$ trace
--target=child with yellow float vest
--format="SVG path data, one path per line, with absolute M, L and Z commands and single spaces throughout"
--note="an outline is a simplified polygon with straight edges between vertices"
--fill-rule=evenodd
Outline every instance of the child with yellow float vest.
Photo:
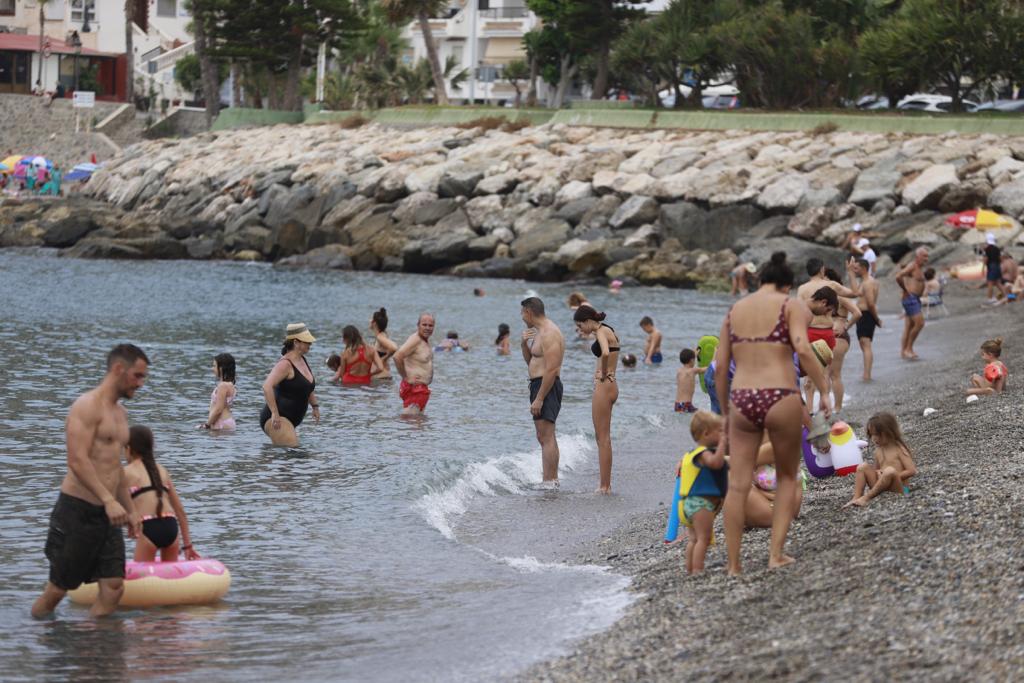
M 708 546 L 713 542 L 713 528 L 714 518 L 720 510 L 728 487 L 728 466 L 723 455 L 715 452 L 721 435 L 723 422 L 721 417 L 710 412 L 701 410 L 694 414 L 690 426 L 691 435 L 699 446 L 683 456 L 679 468 L 679 516 L 687 528 L 688 540 L 685 557 L 687 573 L 694 574 L 703 571 Z

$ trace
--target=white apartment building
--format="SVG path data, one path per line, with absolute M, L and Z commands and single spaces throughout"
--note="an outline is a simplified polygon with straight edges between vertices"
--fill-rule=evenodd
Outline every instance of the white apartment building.
M 96 65 L 103 99 L 123 99 L 126 67 L 125 0 L 0 0 L 0 92 L 30 92 L 42 69 L 41 86 L 47 90 L 56 90 L 59 83 L 67 92 L 74 88 L 76 62 L 80 71 Z M 180 92 L 173 79 L 173 67 L 176 60 L 194 51 L 193 40 L 186 27 L 191 18 L 185 8 L 185 0 L 135 0 L 133 35 L 133 54 L 129 64 L 134 73 L 137 93 L 148 94 L 151 82 L 159 98 L 182 99 L 186 94 Z M 43 48 L 40 52 L 40 4 L 43 16 Z M 78 36 L 81 46 L 73 46 L 72 32 Z
M 449 56 L 453 56 L 461 68 L 470 69 L 470 76 L 460 88 L 448 90 L 449 100 L 467 103 L 503 104 L 514 100 L 515 91 L 508 82 L 501 80 L 501 69 L 510 61 L 527 58 L 522 42 L 523 35 L 541 24 L 539 18 L 526 7 L 525 0 L 453 0 L 444 15 L 430 20 L 430 27 L 443 66 Z M 412 46 L 405 58 L 410 64 L 426 57 L 426 48 L 418 22 L 412 22 L 402 33 Z M 545 87 L 541 81 L 539 88 Z

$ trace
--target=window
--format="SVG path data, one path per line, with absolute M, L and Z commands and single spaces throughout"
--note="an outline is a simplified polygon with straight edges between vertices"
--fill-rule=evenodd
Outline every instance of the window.
M 453 45 L 451 48 L 451 55 L 454 61 L 456 66 L 461 68 L 463 63 L 464 47 L 461 45 Z
M 177 17 L 177 0 L 157 0 L 157 16 L 162 17 Z
M 84 23 L 87 14 L 87 20 L 94 23 L 96 19 L 95 0 L 71 0 L 71 22 Z
M 0 16 L 14 16 L 15 12 L 15 0 L 0 0 Z

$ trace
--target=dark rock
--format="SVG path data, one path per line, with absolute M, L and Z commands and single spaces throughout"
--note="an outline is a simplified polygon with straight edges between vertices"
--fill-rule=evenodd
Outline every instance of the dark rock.
M 311 250 L 334 244 L 339 244 L 343 245 L 348 244 L 347 235 L 342 229 L 321 225 L 308 232 L 306 249 Z
M 491 234 L 478 237 L 470 241 L 468 245 L 468 257 L 472 260 L 479 260 L 488 258 L 494 255 L 495 249 L 500 242 L 498 236 Z
M 460 139 L 449 139 L 442 142 L 442 144 L 446 149 L 453 150 L 462 147 L 468 146 L 472 144 L 473 140 L 469 138 L 462 138 Z
M 265 216 L 270 211 L 271 207 L 284 197 L 288 195 L 289 191 L 287 187 L 281 184 L 274 184 L 269 187 L 261 195 L 258 202 L 258 211 L 261 216 Z
M 943 195 L 938 205 L 938 210 L 943 213 L 953 213 L 973 209 L 987 205 L 989 197 L 992 191 L 992 186 L 981 179 L 980 181 L 970 181 L 955 187 Z
M 137 248 L 126 243 L 126 241 L 106 238 L 87 238 L 80 241 L 72 247 L 61 251 L 60 255 L 66 257 L 92 259 L 144 259 L 142 252 Z
M 261 195 L 274 185 L 279 184 L 285 187 L 291 186 L 291 177 L 297 167 L 296 165 L 286 165 L 273 170 L 267 173 L 253 183 L 253 188 L 256 193 Z
M 155 236 L 124 240 L 123 243 L 138 250 L 145 259 L 176 260 L 188 258 L 188 251 L 185 244 L 166 235 Z
M 385 213 L 371 215 L 364 219 L 359 221 L 353 220 L 350 224 L 346 226 L 342 232 L 348 244 L 357 246 L 368 242 L 379 233 L 391 230 L 394 224 L 389 215 Z
M 701 249 L 712 251 L 733 247 L 736 241 L 742 239 L 752 227 L 762 221 L 764 214 L 754 206 L 745 204 L 724 206 L 708 211 L 690 202 L 677 202 L 661 206 L 659 221 L 663 228 L 665 237 L 679 240 L 681 247 L 688 250 Z
M 280 229 L 287 223 L 298 223 L 307 228 L 315 227 L 319 223 L 323 199 L 317 196 L 315 189 L 311 185 L 304 184 L 295 186 L 285 195 L 281 195 L 271 204 L 263 222 L 271 229 Z
M 567 275 L 567 271 L 565 267 L 557 261 L 554 254 L 550 253 L 542 253 L 537 257 L 528 260 L 525 265 L 525 278 L 531 280 L 545 282 L 559 282 Z
M 225 227 L 225 233 L 233 233 L 247 226 L 254 225 L 262 225 L 262 220 L 258 208 L 254 207 L 249 210 L 240 214 L 228 222 Z
M 838 272 L 842 272 L 845 266 L 847 252 L 839 249 L 801 240 L 794 237 L 775 237 L 752 243 L 739 256 L 741 262 L 753 262 L 759 266 L 769 260 L 772 254 L 777 251 L 783 251 L 787 253 L 789 264 L 796 275 L 798 284 L 807 280 L 804 266 L 807 260 L 813 257 L 820 258 L 826 266 L 834 268 Z
M 438 184 L 438 195 L 443 198 L 449 198 L 461 196 L 472 196 L 477 185 L 484 177 L 484 173 L 477 171 L 448 171 L 441 178 Z
M 621 201 L 615 194 L 610 194 L 599 198 L 599 202 L 586 212 L 580 220 L 577 229 L 603 228 L 608 226 L 611 218 L 621 205 Z
M 235 252 L 242 251 L 256 251 L 262 253 L 266 250 L 271 236 L 271 231 L 262 225 L 248 225 L 234 232 L 225 234 L 223 246 L 226 250 Z
M 402 256 L 405 270 L 410 272 L 429 273 L 464 262 L 469 259 L 469 244 L 479 236 L 466 225 L 452 230 L 438 229 L 435 234 L 406 244 L 402 252 Z
M 213 258 L 221 251 L 222 239 L 218 234 L 214 236 L 189 237 L 184 240 L 183 243 L 190 258 L 203 260 Z
M 280 258 L 302 253 L 305 249 L 307 237 L 307 227 L 301 220 L 293 219 L 288 219 L 276 227 L 271 228 L 270 241 L 265 252 L 273 258 Z
M 454 199 L 446 198 L 431 202 L 417 209 L 413 213 L 413 223 L 421 225 L 432 225 L 454 212 L 459 207 Z
M 586 197 L 568 202 L 555 212 L 555 217 L 566 221 L 574 227 L 578 225 L 586 214 L 597 206 L 601 200 L 599 197 Z
M 333 184 L 326 193 L 322 208 L 322 214 L 325 215 L 329 212 L 342 201 L 352 198 L 356 195 L 358 189 L 356 185 L 349 181 L 345 180 Z
M 529 231 L 512 242 L 511 247 L 513 254 L 519 258 L 528 258 L 536 256 L 543 252 L 554 252 L 569 239 L 571 232 L 568 222 L 557 219 L 546 219 Z
M 162 216 L 160 222 L 160 227 L 168 234 L 175 239 L 183 240 L 192 236 L 192 225 L 193 221 L 184 217 L 171 215 L 173 216 Z
M 46 246 L 62 248 L 71 246 L 80 240 L 98 227 L 90 211 L 67 206 L 69 207 L 58 207 L 68 211 L 51 211 L 47 213 L 42 224 L 44 230 L 43 239 Z
M 341 245 L 333 244 L 314 249 L 306 253 L 287 257 L 276 262 L 274 266 L 287 267 L 304 267 L 322 269 L 353 270 L 353 262 L 350 256 L 350 248 Z
M 732 248 L 735 252 L 740 252 L 757 242 L 776 237 L 783 237 L 787 235 L 790 216 L 784 215 L 779 215 L 766 218 L 737 236 L 733 243 Z

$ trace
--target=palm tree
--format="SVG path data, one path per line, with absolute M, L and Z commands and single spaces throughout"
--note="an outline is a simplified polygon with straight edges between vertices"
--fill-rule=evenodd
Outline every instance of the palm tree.
M 382 5 L 393 22 L 407 21 L 415 18 L 418 22 L 424 41 L 434 83 L 435 104 L 448 105 L 448 99 L 444 79 L 444 73 L 430 27 L 429 21 L 432 16 L 436 16 L 442 9 L 448 6 L 448 0 L 382 0 Z

